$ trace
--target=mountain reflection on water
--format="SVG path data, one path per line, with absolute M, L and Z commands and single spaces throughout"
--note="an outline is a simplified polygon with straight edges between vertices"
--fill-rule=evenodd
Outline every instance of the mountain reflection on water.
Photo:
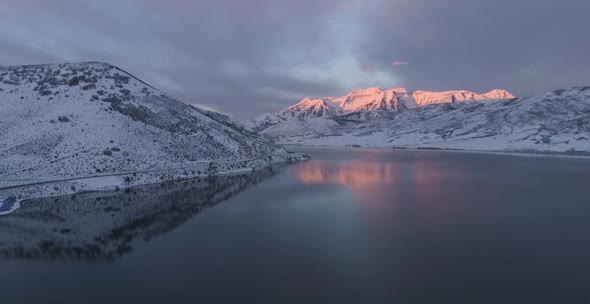
M 406 153 L 392 154 L 391 161 L 384 161 L 383 157 L 388 157 L 387 151 L 358 151 L 359 159 L 343 161 L 320 160 L 316 159 L 289 168 L 288 171 L 306 185 L 339 185 L 348 188 L 359 203 L 380 205 L 387 204 L 393 200 L 402 201 L 415 201 L 418 206 L 422 203 L 428 203 L 432 201 L 439 201 L 447 196 L 458 195 L 453 189 L 456 181 L 466 178 L 465 165 L 460 162 L 455 162 L 451 159 L 446 162 L 439 162 L 436 153 L 420 155 Z
M 222 202 L 253 184 L 274 175 L 280 167 L 252 174 L 197 179 L 136 187 L 119 191 L 86 193 L 60 197 L 35 199 L 24 202 L 22 209 L 8 217 L 0 218 L 0 258 L 73 260 L 90 261 L 112 260 L 131 252 L 136 247 L 183 224 L 204 210 Z
M 393 182 L 396 169 L 396 165 L 392 163 L 376 163 L 365 161 L 355 161 L 344 163 L 340 163 L 333 165 L 326 161 L 317 161 L 290 168 L 290 171 L 294 173 L 303 182 L 307 184 L 339 184 L 347 186 L 353 189 L 361 189 L 370 185 L 383 182 Z

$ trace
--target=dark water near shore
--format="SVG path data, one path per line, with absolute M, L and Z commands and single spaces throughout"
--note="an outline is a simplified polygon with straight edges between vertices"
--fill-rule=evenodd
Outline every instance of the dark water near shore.
M 9 303 L 323 303 L 590 303 L 590 159 L 515 156 L 425 151 L 307 149 L 312 161 L 254 175 L 151 186 L 112 193 L 93 193 L 28 202 L 14 214 L 0 219 L 0 301 Z

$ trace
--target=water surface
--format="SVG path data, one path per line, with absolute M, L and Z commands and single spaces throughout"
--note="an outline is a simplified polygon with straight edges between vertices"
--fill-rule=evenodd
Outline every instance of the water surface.
M 113 193 L 93 193 L 27 202 L 13 215 L 0 220 L 0 298 L 8 303 L 53 302 L 115 303 L 124 302 L 227 303 L 327 303 L 588 303 L 590 299 L 590 160 L 586 159 L 417 151 L 318 149 L 304 149 L 314 160 L 256 175 L 151 186 Z

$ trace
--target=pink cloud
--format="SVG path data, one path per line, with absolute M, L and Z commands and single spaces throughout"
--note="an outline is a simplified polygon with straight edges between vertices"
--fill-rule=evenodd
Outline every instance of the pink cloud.
M 408 65 L 410 63 L 406 61 L 395 61 L 391 64 L 394 66 Z

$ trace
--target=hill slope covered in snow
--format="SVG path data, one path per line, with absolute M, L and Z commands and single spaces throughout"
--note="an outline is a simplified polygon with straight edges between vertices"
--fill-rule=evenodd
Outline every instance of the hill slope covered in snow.
M 15 194 L 9 188 L 37 184 L 35 193 L 58 194 L 107 187 L 149 183 L 156 181 L 227 172 L 246 171 L 290 160 L 292 156 L 281 147 L 233 122 L 226 116 L 201 110 L 171 98 L 125 71 L 104 62 L 10 67 L 0 67 L 0 159 L 0 198 Z M 57 187 L 39 186 L 50 181 L 64 181 L 78 179 L 77 183 Z

